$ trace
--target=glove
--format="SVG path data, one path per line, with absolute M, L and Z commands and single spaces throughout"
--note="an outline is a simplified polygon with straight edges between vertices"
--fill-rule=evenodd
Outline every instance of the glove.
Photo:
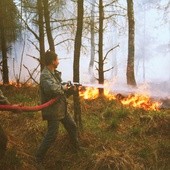
M 68 88 L 65 92 L 66 96 L 69 97 L 75 93 L 74 86 L 72 86 Z

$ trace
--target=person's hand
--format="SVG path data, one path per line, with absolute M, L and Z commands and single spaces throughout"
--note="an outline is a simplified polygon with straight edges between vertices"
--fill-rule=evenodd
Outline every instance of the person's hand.
M 68 90 L 68 86 L 69 85 L 65 84 L 63 85 L 62 86 L 63 90 L 66 91 Z
M 73 87 L 74 92 L 75 91 L 79 90 L 79 87 L 75 85 Z

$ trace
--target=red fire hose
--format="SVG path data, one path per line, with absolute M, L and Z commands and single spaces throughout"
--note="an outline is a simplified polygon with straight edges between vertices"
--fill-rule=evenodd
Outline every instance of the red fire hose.
M 23 106 L 9 105 L 0 105 L 0 111 L 14 111 L 23 112 L 21 111 L 25 112 L 38 111 L 43 109 L 53 104 L 58 98 L 53 98 L 55 99 L 52 99 L 45 103 L 37 106 Z

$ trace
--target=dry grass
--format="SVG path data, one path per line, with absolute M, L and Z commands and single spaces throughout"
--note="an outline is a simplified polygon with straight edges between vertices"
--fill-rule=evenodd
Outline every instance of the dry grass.
M 93 169 L 96 170 L 114 170 L 112 169 L 117 170 L 124 169 L 128 170 L 135 169 L 140 169 L 139 165 L 135 164 L 135 163 L 132 157 L 127 153 L 122 153 L 115 149 L 111 148 L 112 149 L 104 149 L 104 151 L 102 151 L 96 154 L 95 156 L 94 163 L 95 165 Z
M 80 141 L 82 146 L 85 147 L 85 152 L 75 154 L 72 150 L 68 137 L 62 126 L 60 127 L 60 131 L 55 143 L 50 149 L 46 156 L 45 163 L 46 169 L 53 170 L 53 169 L 64 170 L 109 170 L 113 169 L 118 170 L 122 170 L 126 169 L 133 170 L 146 170 L 144 169 L 165 170 L 170 169 L 170 133 L 170 120 L 169 111 L 165 110 L 160 112 L 148 112 L 140 109 L 128 108 L 124 108 L 119 102 L 113 101 L 109 101 L 104 98 L 88 101 L 82 100 L 82 116 L 84 129 L 80 133 Z M 46 123 L 42 121 L 41 114 L 40 112 L 30 113 L 20 113 L 0 112 L 0 122 L 8 137 L 8 149 L 4 159 L 0 161 L 0 169 L 35 170 L 35 166 L 34 155 L 45 133 Z M 25 103 L 25 105 L 36 105 L 38 102 L 38 92 L 37 88 L 27 87 L 19 90 L 13 87 L 4 87 L 2 90 L 12 103 Z M 71 97 L 69 103 L 69 110 L 72 114 L 73 105 Z

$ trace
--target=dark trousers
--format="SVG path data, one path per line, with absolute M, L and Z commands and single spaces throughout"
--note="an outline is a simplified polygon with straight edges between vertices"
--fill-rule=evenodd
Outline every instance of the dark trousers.
M 69 135 L 72 143 L 75 148 L 77 148 L 79 147 L 78 138 L 78 134 L 76 125 L 74 121 L 70 115 L 68 114 L 66 114 L 65 118 L 64 118 L 60 120 L 49 120 L 48 123 L 48 129 L 46 134 L 38 150 L 36 156 L 38 162 L 42 161 L 44 157 L 51 145 L 52 144 L 53 144 L 57 136 L 59 127 L 59 123 L 61 122 L 63 124 Z

